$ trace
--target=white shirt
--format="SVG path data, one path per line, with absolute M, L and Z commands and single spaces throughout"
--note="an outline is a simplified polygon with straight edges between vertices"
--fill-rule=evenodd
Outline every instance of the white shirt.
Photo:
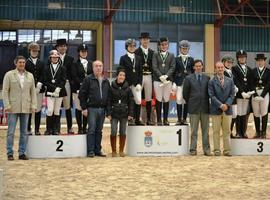
M 162 51 L 160 52 L 162 56 L 165 56 L 167 53 L 167 51 L 164 52 Z
M 232 73 L 231 69 L 229 69 L 225 68 L 225 70 L 231 77 Z
M 31 56 L 31 60 L 34 65 L 36 65 L 37 61 L 37 58 L 32 58 Z
M 135 53 L 133 53 L 127 52 L 128 57 L 130 58 L 132 62 L 133 62 L 133 61 L 135 57 Z
M 87 72 L 87 68 L 88 62 L 86 59 L 82 58 L 80 58 L 80 62 L 81 62 L 83 66 L 85 71 Z
M 64 59 L 66 54 L 60 54 L 60 58 L 62 61 L 63 63 L 64 61 Z
M 58 65 L 58 63 L 54 64 L 52 64 L 54 72 L 55 72 L 56 69 Z
M 142 46 L 141 47 L 141 48 L 144 54 L 148 55 L 148 47 L 147 49 Z
M 183 59 L 184 63 L 189 56 L 188 54 L 185 55 L 183 54 L 178 55 Z
M 240 64 L 240 65 L 245 72 L 246 70 L 246 65 L 244 64 L 245 65 Z
M 24 84 L 25 74 L 25 72 L 21 73 L 17 70 L 17 72 L 19 79 L 21 88 L 23 88 Z
M 263 71 L 264 67 L 265 66 L 261 67 L 258 67 L 260 72 Z

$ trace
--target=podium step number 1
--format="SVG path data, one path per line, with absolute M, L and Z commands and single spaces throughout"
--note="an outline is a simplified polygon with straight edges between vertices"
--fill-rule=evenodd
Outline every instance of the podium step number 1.
M 188 126 L 127 126 L 127 154 L 130 156 L 168 156 L 187 155 L 189 152 L 189 141 Z

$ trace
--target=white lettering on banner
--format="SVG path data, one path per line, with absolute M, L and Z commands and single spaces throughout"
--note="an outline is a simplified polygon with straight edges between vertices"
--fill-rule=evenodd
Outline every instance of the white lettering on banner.
M 232 139 L 231 142 L 231 151 L 232 155 L 270 155 L 270 140 L 268 139 Z
M 86 157 L 87 153 L 87 150 L 86 135 L 59 135 L 55 136 L 29 136 L 28 139 L 27 146 L 27 150 L 26 152 L 30 159 L 31 158 L 61 158 L 82 157 Z
M 189 137 L 188 133 L 189 127 L 187 126 L 127 126 L 127 154 L 131 156 L 168 156 L 187 155 L 189 152 Z

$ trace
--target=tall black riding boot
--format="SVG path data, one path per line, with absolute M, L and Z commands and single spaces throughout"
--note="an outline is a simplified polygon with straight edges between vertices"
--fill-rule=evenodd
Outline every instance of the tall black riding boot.
M 53 131 L 53 126 L 52 122 L 53 124 L 52 117 L 53 116 L 46 116 L 46 130 L 44 134 L 47 135 L 52 135 Z
M 168 126 L 170 125 L 168 121 L 169 106 L 169 102 L 165 102 L 164 104 L 163 102 L 163 125 Z
M 183 116 L 182 125 L 188 125 L 187 121 L 186 118 L 187 120 L 188 108 L 188 104 L 183 104 Z
M 65 110 L 66 119 L 67 123 L 67 133 L 70 134 L 74 134 L 74 131 L 72 129 L 72 116 L 71 109 L 66 109 L 68 110 Z
M 155 124 L 151 121 L 151 117 L 152 105 L 152 101 L 147 101 L 146 104 L 147 119 L 147 123 L 145 124 L 149 125 L 153 125 Z
M 162 126 L 161 115 L 161 113 L 162 103 L 157 100 L 156 101 L 156 108 L 157 120 L 157 124 L 158 126 Z
M 87 117 L 83 116 L 83 134 L 87 134 L 87 128 L 88 122 Z
M 260 117 L 255 117 L 254 115 L 255 130 L 256 128 L 256 136 L 255 134 L 254 138 L 260 138 L 261 137 L 260 133 L 261 135 L 260 126 Z
M 35 114 L 35 135 L 41 135 L 39 130 L 40 128 L 41 115 L 41 111 L 36 113 Z
M 241 118 L 242 117 L 238 116 L 236 118 L 236 138 L 241 138 L 242 137 L 241 130 Z
M 78 128 L 78 134 L 82 134 L 83 131 L 82 126 L 82 111 L 81 111 L 77 109 L 75 111 L 75 115 Z
M 140 121 L 140 117 L 141 105 L 137 104 L 135 104 L 135 125 L 143 126 L 145 124 Z
M 54 126 L 53 131 L 53 135 L 59 135 L 60 133 L 61 124 L 60 123 L 60 115 L 53 115 L 53 122 L 54 120 L 53 128 Z
M 268 112 L 266 115 L 262 117 L 262 129 L 261 138 L 266 138 L 266 134 L 268 119 Z

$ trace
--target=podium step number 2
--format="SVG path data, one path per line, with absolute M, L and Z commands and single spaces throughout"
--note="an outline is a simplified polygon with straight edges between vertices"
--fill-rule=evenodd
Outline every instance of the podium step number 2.
M 60 135 L 56 136 L 29 136 L 28 138 L 27 151 L 26 151 L 29 158 L 61 158 L 82 157 L 86 157 L 87 153 L 87 150 L 86 135 Z

